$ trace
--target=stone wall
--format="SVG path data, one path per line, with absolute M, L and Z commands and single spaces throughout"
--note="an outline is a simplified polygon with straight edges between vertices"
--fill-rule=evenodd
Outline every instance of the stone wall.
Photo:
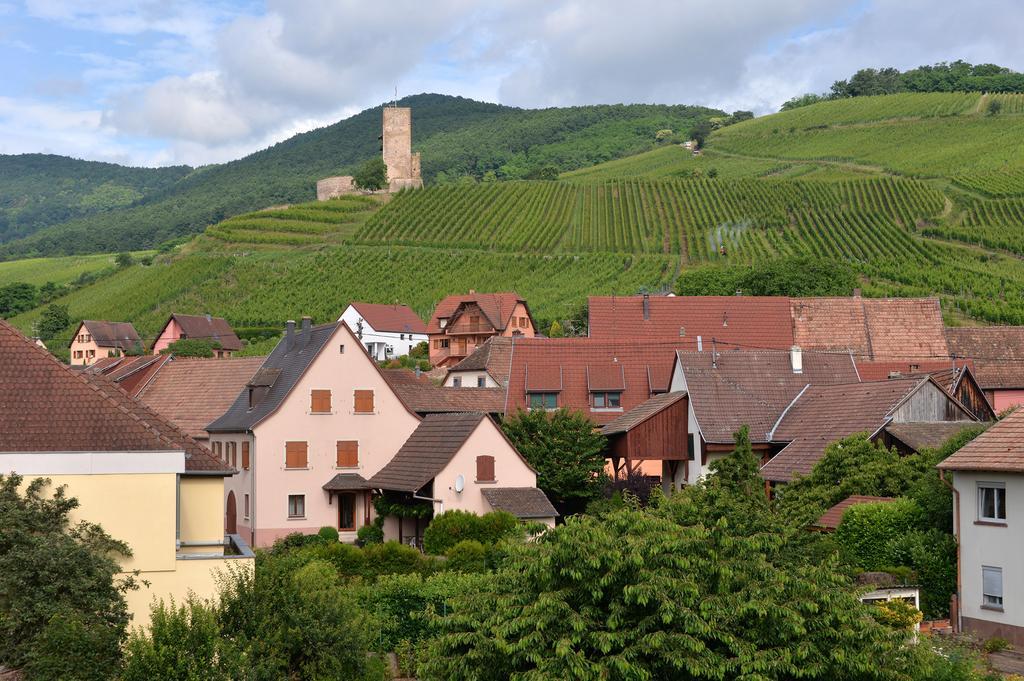
M 317 194 L 317 200 L 322 201 L 348 194 L 355 193 L 357 190 L 352 176 L 336 176 L 322 179 L 318 181 L 316 186 Z
M 383 107 L 383 158 L 387 167 L 388 176 L 389 180 L 410 178 L 415 177 L 412 172 L 411 147 L 411 109 L 407 107 Z

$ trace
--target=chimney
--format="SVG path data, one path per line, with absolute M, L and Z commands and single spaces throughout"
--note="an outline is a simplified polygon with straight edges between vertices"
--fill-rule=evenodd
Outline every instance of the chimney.
M 697 348 L 698 352 L 703 352 L 702 336 L 698 335 L 697 338 Z
M 312 325 L 310 316 L 303 316 L 301 320 L 301 331 L 299 335 L 301 349 L 304 349 L 309 342 L 311 335 L 311 327 Z
M 294 346 L 294 342 L 295 320 L 288 320 L 286 323 L 285 339 L 286 347 L 286 352 L 290 352 Z
M 858 287 L 853 290 L 853 297 L 856 298 L 860 298 L 861 296 L 861 288 Z
M 802 364 L 802 349 L 798 346 L 791 346 L 791 363 L 793 374 L 802 374 L 803 369 Z
M 468 293 L 469 295 L 473 295 L 477 293 L 476 292 L 474 289 L 469 289 Z
M 650 319 L 650 305 L 649 294 L 645 292 L 642 299 L 643 311 L 643 319 L 646 321 Z

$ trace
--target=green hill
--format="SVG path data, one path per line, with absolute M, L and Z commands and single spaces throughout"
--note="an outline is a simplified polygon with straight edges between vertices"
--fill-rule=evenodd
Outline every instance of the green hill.
M 899 95 L 824 102 L 723 128 L 714 133 L 699 157 L 673 144 L 568 174 L 561 181 L 519 181 L 434 186 L 381 199 L 356 197 L 245 214 L 221 222 L 176 253 L 158 256 L 152 265 L 129 267 L 64 297 L 73 317 L 132 318 L 146 336 L 172 311 L 204 311 L 225 316 L 236 325 L 278 325 L 285 319 L 311 313 L 318 320 L 334 318 L 351 299 L 409 303 L 424 317 L 444 294 L 470 289 L 516 289 L 530 300 L 533 311 L 544 321 L 576 314 L 586 295 L 672 288 L 681 271 L 692 266 L 749 265 L 791 255 L 847 260 L 859 273 L 866 296 L 940 296 L 948 320 L 1024 324 L 1024 195 L 992 197 L 964 181 L 965 177 L 985 178 L 1012 194 L 1021 150 L 1005 141 L 1024 132 L 1017 97 L 1008 96 L 998 115 L 988 115 L 985 95 Z M 40 315 L 37 309 L 14 319 L 24 329 Z M 890 143 L 891 130 L 904 130 L 904 143 Z
M 151 247 L 175 238 L 196 233 L 231 216 L 276 205 L 314 200 L 316 180 L 326 176 L 351 173 L 358 163 L 379 153 L 381 107 L 375 107 L 332 125 L 300 135 L 234 162 L 195 169 L 168 169 L 162 172 L 121 169 L 126 174 L 145 172 L 174 176 L 172 182 L 130 194 L 100 187 L 91 201 L 111 204 L 110 194 L 121 198 L 124 207 L 94 215 L 78 212 L 44 223 L 34 222 L 15 235 L 40 230 L 28 237 L 0 246 L 0 259 L 45 255 L 87 253 Z M 690 106 L 618 105 L 527 110 L 441 95 L 423 94 L 402 99 L 400 104 L 413 107 L 413 148 L 422 152 L 424 178 L 481 178 L 489 171 L 500 177 L 517 178 L 548 165 L 560 170 L 574 169 L 652 148 L 657 130 L 670 129 L 686 135 L 696 121 L 723 114 L 719 111 Z M 0 169 L 0 206 L 4 206 L 4 187 L 9 184 L 12 192 L 38 195 L 52 214 L 67 203 L 62 196 L 47 194 L 52 183 L 48 178 L 68 159 L 46 157 L 42 174 Z

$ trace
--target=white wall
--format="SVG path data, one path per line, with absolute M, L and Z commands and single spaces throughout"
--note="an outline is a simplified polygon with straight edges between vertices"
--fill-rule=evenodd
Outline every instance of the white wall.
M 954 475 L 954 486 L 959 492 L 961 563 L 962 614 L 967 617 L 1020 627 L 1024 627 L 1024 475 L 1003 473 L 956 471 Z M 1003 482 L 1006 489 L 1006 526 L 974 524 L 979 520 L 978 511 L 977 488 L 979 482 Z M 1003 613 L 982 608 L 982 566 L 1000 567 L 1003 573 Z
M 460 371 L 456 372 L 449 372 L 446 377 L 444 385 L 447 387 L 455 387 L 454 379 L 458 377 L 461 381 L 461 387 L 501 387 L 486 371 Z M 484 377 L 484 386 L 479 386 L 477 382 L 480 377 Z
M 692 398 L 687 400 L 688 404 L 687 414 L 688 416 L 687 433 L 694 435 L 695 451 L 694 459 L 688 463 L 688 475 L 684 482 L 682 478 L 682 465 L 677 472 L 677 488 L 681 483 L 690 484 L 696 484 L 708 471 L 707 467 L 702 467 L 700 454 L 702 435 L 695 414 Z M 670 381 L 669 392 L 675 392 L 688 391 L 686 380 L 680 364 L 677 359 L 674 365 L 672 376 Z M 711 457 L 720 458 L 722 455 L 709 455 L 708 464 L 712 461 Z M 668 491 L 667 485 L 672 481 L 666 481 L 662 483 Z M 667 473 L 667 465 L 663 468 Z
M 349 305 L 339 319 L 347 323 L 354 333 L 358 328 L 358 323 L 362 320 L 363 328 L 361 342 L 369 349 L 371 343 L 380 343 L 392 346 L 395 352 L 391 355 L 386 357 L 382 346 L 374 356 L 374 360 L 381 361 L 391 358 L 407 355 L 411 349 L 421 342 L 428 341 L 427 334 L 419 334 L 392 332 L 382 332 L 374 330 L 359 314 L 353 306 Z

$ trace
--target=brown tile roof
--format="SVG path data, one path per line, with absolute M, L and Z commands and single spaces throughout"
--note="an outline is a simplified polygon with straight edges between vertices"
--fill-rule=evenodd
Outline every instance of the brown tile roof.
M 687 397 L 685 390 L 680 392 L 668 393 L 657 395 L 612 420 L 600 430 L 605 436 L 626 432 L 679 401 Z
M 802 373 L 793 373 L 790 352 L 777 350 L 755 351 L 729 350 L 717 353 L 717 358 L 705 347 L 705 352 L 681 351 L 677 353 L 697 423 L 705 440 L 712 443 L 732 443 L 734 433 L 743 425 L 749 426 L 752 442 L 768 442 L 770 432 L 785 409 L 808 384 L 852 383 L 858 381 L 852 359 L 847 355 L 839 353 L 802 352 Z
M 103 375 L 118 384 L 120 388 L 135 397 L 150 378 L 170 359 L 170 355 L 140 355 L 136 356 L 106 357 L 100 359 L 85 369 L 86 373 L 98 374 Z
M 371 489 L 367 480 L 357 473 L 339 473 L 321 487 L 328 491 L 346 491 Z
M 507 512 L 521 519 L 531 519 L 554 518 L 560 515 L 548 499 L 542 490 L 535 487 L 503 488 L 496 487 L 482 489 L 481 493 L 493 509 Z
M 983 433 L 943 461 L 938 464 L 938 468 L 952 470 L 998 471 L 1005 472 L 1024 473 L 1024 409 L 1017 409 L 990 427 Z
M 410 408 L 419 414 L 476 411 L 497 414 L 503 414 L 505 406 L 505 388 L 445 387 L 434 384 L 424 373 L 417 377 L 414 372 L 408 369 L 386 369 L 382 371 L 389 385 Z
M 950 352 L 955 354 L 958 358 L 970 358 L 973 364 L 975 377 L 982 389 L 1024 389 L 1024 326 L 994 326 L 992 327 L 950 327 L 945 330 Z
M 936 298 L 913 299 L 874 299 L 853 297 L 849 298 L 792 298 L 793 342 L 804 349 L 851 351 L 860 359 L 937 359 L 949 356 L 939 302 Z
M 173 312 L 158 336 L 161 335 L 173 318 L 178 323 L 184 336 L 191 339 L 203 339 L 219 343 L 222 349 L 233 351 L 241 350 L 241 342 L 231 327 L 225 319 L 208 315 L 187 315 Z
M 453 413 L 449 414 L 428 414 L 395 455 L 369 482 L 371 488 L 398 491 L 415 492 L 432 480 L 450 461 L 486 416 L 480 413 Z
M 100 347 L 107 347 L 129 349 L 142 342 L 140 337 L 131 322 L 114 322 L 94 320 L 83 320 L 83 324 L 95 343 Z M 78 336 L 74 336 L 68 346 L 74 342 Z
M 230 470 L 203 447 L 144 405 L 136 401 L 104 376 L 73 371 L 59 362 L 4 321 L 0 321 L 0 383 L 4 388 L 0 393 L 0 451 L 55 452 L 82 451 L 108 452 L 185 451 L 185 471 L 230 474 Z
M 981 424 L 969 421 L 954 421 L 950 422 L 926 422 L 890 424 L 885 429 L 888 434 L 915 451 L 939 448 L 951 438 L 968 428 L 978 428 Z
M 897 500 L 891 497 L 883 497 L 856 495 L 852 495 L 832 507 L 823 514 L 814 525 L 817 527 L 833 530 L 838 527 L 846 510 L 853 505 L 869 503 L 885 503 Z
M 149 407 L 169 420 L 194 438 L 209 438 L 205 427 L 229 409 L 239 394 L 263 363 L 266 357 L 247 357 L 222 359 L 174 359 L 166 363 L 140 391 L 138 398 Z
M 779 453 L 761 468 L 761 476 L 770 481 L 790 481 L 798 475 L 808 475 L 829 444 L 844 437 L 863 432 L 873 435 L 886 425 L 894 408 L 928 379 L 915 378 L 835 385 L 811 385 L 797 398 L 781 418 L 773 434 L 773 441 L 790 442 Z
M 507 328 L 512 314 L 517 304 L 522 302 L 525 306 L 526 300 L 514 292 L 505 292 L 501 293 L 477 293 L 454 295 L 448 296 L 438 303 L 427 326 L 427 333 L 442 333 L 439 323 L 439 319 L 450 318 L 466 303 L 476 303 L 495 329 L 502 331 Z
M 588 299 L 589 311 L 589 337 L 598 339 L 645 338 L 674 339 L 684 349 L 697 350 L 697 336 L 701 336 L 706 350 L 714 338 L 721 350 L 736 344 L 754 348 L 788 349 L 794 344 L 789 299 L 782 297 L 722 296 L 649 296 L 649 318 L 645 320 L 643 313 L 643 296 L 612 297 L 591 295 Z
M 375 304 L 362 302 L 352 302 L 351 304 L 359 314 L 374 330 L 388 332 L 426 334 L 427 330 L 426 324 L 420 319 L 412 309 L 404 305 Z
M 856 363 L 858 373 L 862 381 L 872 381 L 913 376 L 932 375 L 942 385 L 949 389 L 958 376 L 957 368 L 952 365 L 952 360 L 948 359 L 924 360 L 864 360 L 858 359 Z M 958 365 L 963 366 L 963 362 L 959 360 Z
M 609 411 L 591 411 L 591 401 L 588 386 L 588 368 L 620 366 L 624 388 L 620 397 L 623 412 L 629 411 L 652 397 L 650 375 L 659 375 L 666 388 L 678 344 L 673 340 L 632 338 L 617 341 L 592 338 L 517 338 L 512 339 L 511 361 L 507 390 L 507 415 L 527 406 L 527 393 L 533 391 L 558 390 L 558 406 L 580 411 L 598 425 L 614 419 L 621 412 Z
M 512 344 L 512 338 L 497 336 L 492 336 L 476 348 L 473 353 L 451 368 L 448 372 L 471 371 L 486 371 L 498 384 L 503 386 L 507 384 L 510 368 Z

